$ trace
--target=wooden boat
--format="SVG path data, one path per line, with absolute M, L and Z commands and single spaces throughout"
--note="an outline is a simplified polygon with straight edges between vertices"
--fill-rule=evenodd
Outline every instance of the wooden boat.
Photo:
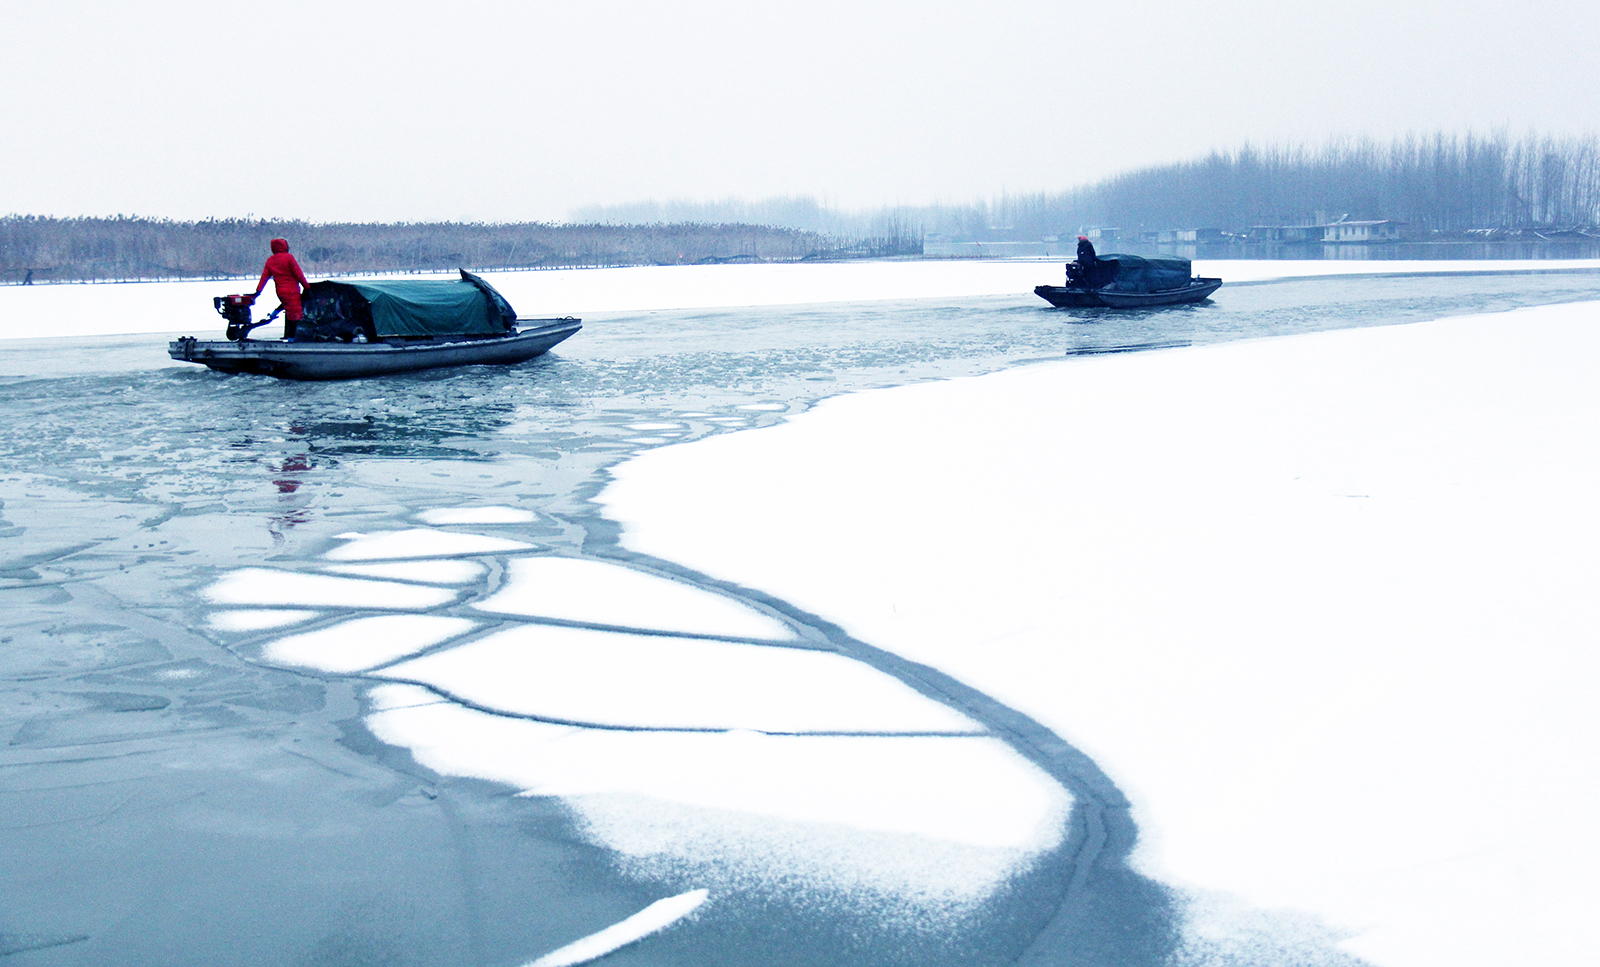
M 337 380 L 452 366 L 519 363 L 542 354 L 581 329 L 581 320 L 570 317 L 544 320 L 518 320 L 519 324 L 534 324 L 513 334 L 478 338 L 444 337 L 355 343 L 272 340 L 204 341 L 187 336 L 169 343 L 169 356 L 180 361 L 199 363 L 220 372 L 249 373 L 299 380 Z
M 1041 285 L 1035 288 L 1034 293 L 1057 307 L 1093 307 L 1134 308 L 1196 302 L 1206 299 L 1223 284 L 1223 279 L 1195 277 L 1184 287 L 1144 293 L 1132 292 L 1117 292 L 1091 288 Z
M 1074 262 L 1068 264 L 1068 284 L 1064 286 L 1039 285 L 1034 289 L 1034 293 L 1057 307 L 1084 308 L 1090 307 L 1135 308 L 1198 302 L 1207 298 L 1223 284 L 1223 279 L 1190 276 L 1190 260 L 1173 257 L 1144 258 L 1137 256 L 1113 254 L 1101 257 L 1084 269 Z
M 215 370 L 303 380 L 345 379 L 451 366 L 520 363 L 544 353 L 582 328 L 578 318 L 519 319 L 505 298 L 484 280 L 462 269 L 460 279 L 324 281 L 307 286 L 302 296 L 304 319 L 285 324 L 285 339 L 252 340 L 249 331 L 267 323 L 251 321 L 253 296 L 233 295 L 214 298 L 213 305 L 227 322 L 227 341 L 204 341 L 187 336 L 168 344 L 171 358 L 201 364 Z

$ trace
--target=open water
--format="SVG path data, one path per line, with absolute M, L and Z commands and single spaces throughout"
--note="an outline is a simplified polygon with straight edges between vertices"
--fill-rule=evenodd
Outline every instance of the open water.
M 363 731 L 360 682 L 293 674 L 241 659 L 240 636 L 211 628 L 198 591 L 232 569 L 262 563 L 290 568 L 322 555 L 340 533 L 412 526 L 418 510 L 493 504 L 537 512 L 514 536 L 570 553 L 624 554 L 590 502 L 611 467 L 639 450 L 770 423 L 828 396 L 1084 354 L 1391 324 L 1600 297 L 1600 272 L 1345 278 L 1226 286 L 1207 304 L 1138 312 L 1052 310 L 1030 295 L 611 315 L 586 320 L 585 329 L 549 356 L 514 368 L 472 368 L 321 385 L 217 374 L 168 360 L 163 337 L 0 341 L 0 737 L 0 952 L 22 964 L 524 963 L 566 941 L 574 921 L 604 927 L 661 895 L 615 872 L 613 858 L 583 839 L 557 800 L 511 799 L 489 784 L 440 780 Z M 953 941 L 873 933 L 871 911 L 743 909 L 669 956 L 644 945 L 619 953 L 617 963 L 982 963 L 1025 948 L 1038 920 L 1024 901 Z

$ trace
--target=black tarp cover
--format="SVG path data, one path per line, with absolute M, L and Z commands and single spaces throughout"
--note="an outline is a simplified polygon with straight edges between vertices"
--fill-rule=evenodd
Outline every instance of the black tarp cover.
M 1103 288 L 1115 292 L 1145 293 L 1180 288 L 1188 285 L 1192 277 L 1190 260 L 1176 257 L 1144 257 L 1121 254 L 1109 254 L 1099 258 L 1102 263 L 1115 263 L 1115 274 Z
M 295 340 L 347 341 L 360 331 L 370 339 L 447 336 L 485 337 L 502 335 L 515 329 L 516 313 L 500 293 L 483 280 L 462 269 L 459 279 L 328 281 L 313 283 L 304 291 L 303 302 L 305 318 L 296 329 Z

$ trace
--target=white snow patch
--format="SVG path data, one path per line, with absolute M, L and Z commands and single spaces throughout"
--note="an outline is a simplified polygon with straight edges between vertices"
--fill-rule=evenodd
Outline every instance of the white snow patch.
M 729 894 L 782 894 L 792 897 L 845 898 L 858 908 L 871 908 L 882 925 L 917 932 L 937 932 L 981 911 L 982 905 L 1004 883 L 1036 862 L 1043 848 L 982 846 L 904 833 L 861 829 L 839 824 L 790 821 L 747 812 L 685 805 L 629 794 L 614 793 L 581 796 L 566 800 L 577 812 L 589 837 L 617 853 L 622 871 L 641 880 L 705 883 Z
M 456 592 L 440 588 L 285 571 L 263 568 L 244 568 L 226 575 L 200 593 L 212 603 L 236 605 L 296 605 L 320 607 L 370 608 L 401 610 L 418 610 L 437 606 L 455 600 Z
M 551 719 L 648 728 L 747 729 L 768 732 L 982 732 L 979 725 L 871 667 L 833 653 L 702 640 L 643 636 L 551 626 L 517 626 L 473 642 L 390 667 L 377 675 L 432 685 L 475 706 Z
M 1054 782 L 1000 741 L 984 737 L 884 737 L 772 736 L 751 732 L 659 732 L 594 729 L 554 725 L 486 713 L 448 703 L 375 712 L 367 722 L 384 742 L 409 748 L 419 763 L 438 772 L 501 782 L 535 795 L 568 797 L 581 812 L 587 797 L 620 794 L 716 810 L 729 810 L 793 822 L 834 824 L 858 829 L 907 834 L 994 849 L 1035 851 L 1059 844 L 1071 798 Z M 672 828 L 656 829 L 656 845 L 637 849 L 675 850 Z
M 332 673 L 352 673 L 395 660 L 471 631 L 478 624 L 468 619 L 425 615 L 388 615 L 353 619 L 325 628 L 276 640 L 265 648 L 264 657 L 271 662 L 315 669 Z
M 627 424 L 630 429 L 641 432 L 648 431 L 679 430 L 682 429 L 682 425 L 677 423 L 667 423 L 657 422 L 655 423 L 641 423 Z
M 1141 870 L 1197 892 L 1231 894 L 1255 909 L 1296 909 L 1350 938 L 1340 947 L 1383 967 L 1497 967 L 1508 962 L 1581 967 L 1599 950 L 1600 739 L 1592 704 L 1600 689 L 1600 500 L 1600 304 L 1586 303 L 1427 323 L 1064 361 L 987 376 L 834 398 L 776 427 L 658 449 L 622 465 L 601 498 L 629 547 L 761 590 L 837 622 L 859 638 L 938 668 L 1042 721 L 1091 755 L 1135 802 Z M 1005 519 L 930 527 L 976 495 L 1004 496 Z M 1292 263 L 1292 270 L 1372 271 L 1401 265 Z
M 698 889 L 656 901 L 637 913 L 614 925 L 543 956 L 530 963 L 527 967 L 570 967 L 591 961 L 662 930 L 691 914 L 709 897 L 709 890 Z
M 416 516 L 426 524 L 437 525 L 511 524 L 534 523 L 538 515 L 531 511 L 506 506 L 482 506 L 480 507 L 446 508 L 426 510 Z
M 400 558 L 419 558 L 516 552 L 534 549 L 536 545 L 500 537 L 466 534 L 422 528 L 415 528 L 369 535 L 354 533 L 337 535 L 351 542 L 329 552 L 325 557 L 337 561 L 361 561 Z
M 507 583 L 500 592 L 473 606 L 484 611 L 676 632 L 783 640 L 793 639 L 794 634 L 782 623 L 729 598 L 664 578 L 605 562 L 594 560 L 546 556 L 513 560 L 507 566 Z
M 389 563 L 344 565 L 329 567 L 329 571 L 348 575 L 439 584 L 464 584 L 481 578 L 486 571 L 485 566 L 475 561 L 463 560 L 434 560 Z
M 207 622 L 210 627 L 221 631 L 244 632 L 270 629 L 304 622 L 317 616 L 320 612 L 312 611 L 279 609 L 253 610 L 216 611 L 208 616 Z

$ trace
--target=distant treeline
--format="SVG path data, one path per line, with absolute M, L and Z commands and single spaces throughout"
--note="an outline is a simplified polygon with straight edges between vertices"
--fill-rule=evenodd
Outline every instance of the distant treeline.
M 1406 233 L 1415 236 L 1483 230 L 1591 226 L 1600 225 L 1600 138 L 1527 135 L 1516 139 L 1502 133 L 1411 136 L 1388 143 L 1345 139 L 1314 146 L 1245 147 L 1192 161 L 1150 167 L 1064 191 L 1009 195 L 970 204 L 888 208 L 872 212 L 843 212 L 804 196 L 748 201 L 645 203 L 580 209 L 574 216 L 603 223 L 656 218 L 687 220 L 727 217 L 839 234 L 889 235 L 913 229 L 964 240 L 1032 240 L 1049 235 L 1073 234 L 1090 226 L 1117 227 L 1125 234 L 1176 229 L 1214 229 L 1241 234 L 1256 225 L 1306 224 L 1318 217 L 1404 221 Z
M 1437 134 L 1381 144 L 1370 140 L 1336 140 L 1319 147 L 1247 147 L 1189 162 L 1147 168 L 1068 192 L 1004 197 L 988 211 L 988 223 L 1021 235 L 1056 233 L 1093 225 L 1119 227 L 1123 232 L 1206 227 L 1239 233 L 1253 226 L 1307 223 L 1319 212 L 1331 219 L 1386 219 L 1404 222 L 1412 235 L 1475 230 L 1600 225 L 1600 138 Z
M 260 272 L 272 238 L 285 236 L 309 275 L 324 276 L 373 272 L 626 265 L 797 259 L 868 253 L 813 232 L 787 227 L 740 224 L 570 225 L 535 223 L 509 224 L 315 224 L 297 221 L 228 219 L 190 222 L 132 217 L 64 219 L 15 215 L 0 218 L 0 282 L 53 281 L 241 277 Z
M 1370 140 L 1335 140 L 1320 146 L 1247 147 L 1188 162 L 1151 167 L 1062 192 L 1003 196 L 993 201 L 846 213 L 804 196 L 745 201 L 647 203 L 583 209 L 573 215 L 578 224 L 338 224 L 230 219 L 191 222 L 129 217 L 64 219 L 14 215 L 0 218 L 0 282 L 240 277 L 258 272 L 273 237 L 286 237 L 309 273 L 317 275 L 469 269 L 533 268 L 920 255 L 926 232 L 971 241 L 1035 241 L 1097 226 L 1118 228 L 1123 236 L 1174 229 L 1209 229 L 1242 234 L 1254 226 L 1306 224 L 1318 219 L 1386 219 L 1404 223 L 1404 234 L 1418 239 L 1453 233 L 1584 228 L 1600 225 L 1600 138 L 1527 135 L 1516 139 L 1502 133 L 1412 136 L 1385 144 Z

